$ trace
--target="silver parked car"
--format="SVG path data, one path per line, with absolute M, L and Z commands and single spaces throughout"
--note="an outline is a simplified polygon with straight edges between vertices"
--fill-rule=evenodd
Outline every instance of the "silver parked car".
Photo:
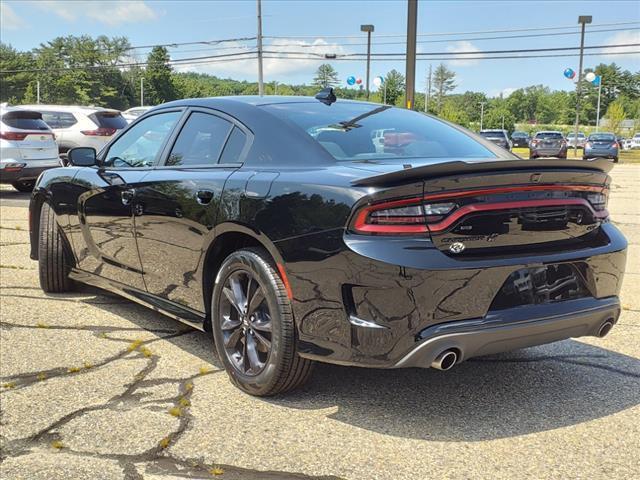
M 112 139 L 121 130 L 125 128 L 128 124 L 119 111 L 97 107 L 66 106 L 56 105 L 29 105 L 24 107 L 41 113 L 43 119 L 51 128 L 56 135 L 60 152 L 63 153 L 74 147 L 93 147 L 98 151 Z
M 611 158 L 616 164 L 618 161 L 619 149 L 619 145 L 615 135 L 612 133 L 593 133 L 588 138 L 585 144 L 584 150 L 583 159 L 598 158 L 596 157 L 605 158 Z
M 61 166 L 58 156 L 58 148 L 54 134 L 47 124 L 43 121 L 40 113 L 18 108 L 1 108 L 0 113 L 0 183 L 8 183 L 18 190 L 24 192 L 32 191 L 36 179 L 44 170 Z
M 530 158 L 533 159 L 540 157 L 548 157 L 567 158 L 567 143 L 561 132 L 557 131 L 541 131 L 536 133 L 532 140 L 530 142 Z

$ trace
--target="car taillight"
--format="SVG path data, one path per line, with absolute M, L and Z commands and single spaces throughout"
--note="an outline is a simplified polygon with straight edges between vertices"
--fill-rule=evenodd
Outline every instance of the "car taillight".
M 538 142 L 538 140 L 534 139 L 533 138 L 530 142 L 531 147 L 532 146 L 536 146 Z
M 618 144 L 617 142 L 613 142 L 611 145 L 611 148 L 617 149 L 618 148 Z
M 359 233 L 400 234 L 407 234 L 427 232 L 427 223 L 437 222 L 458 206 L 451 202 L 426 204 L 421 204 L 419 199 L 410 199 L 382 203 L 365 207 L 358 212 L 353 225 L 354 230 Z
M 101 127 L 100 128 L 93 130 L 89 130 L 81 131 L 82 134 L 89 136 L 111 136 L 115 134 L 117 130 L 113 128 L 109 128 Z
M 596 211 L 602 211 L 606 209 L 608 201 L 608 193 L 609 192 L 605 191 L 601 193 L 595 193 L 587 195 L 587 199 L 592 206 Z
M 13 132 L 9 131 L 7 132 L 0 132 L 0 138 L 5 140 L 16 141 L 23 141 L 28 135 L 49 136 L 54 135 L 50 132 Z

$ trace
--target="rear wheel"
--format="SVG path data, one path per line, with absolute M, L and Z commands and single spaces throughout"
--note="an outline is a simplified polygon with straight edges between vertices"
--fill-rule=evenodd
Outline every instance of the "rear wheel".
M 615 157 L 613 157 L 613 161 L 614 163 L 618 163 L 619 160 L 617 156 Z
M 21 181 L 13 182 L 12 185 L 15 189 L 21 192 L 31 192 L 33 189 L 35 184 L 35 180 L 24 180 L 26 181 Z
M 296 350 L 296 334 L 291 305 L 287 292 L 266 251 L 256 248 L 247 248 L 233 253 L 225 260 L 218 273 L 212 297 L 212 328 L 217 352 L 232 382 L 245 392 L 258 396 L 268 396 L 282 393 L 302 385 L 310 377 L 313 362 L 300 357 Z
M 70 260 L 68 252 L 65 247 L 64 238 L 59 229 L 56 219 L 55 213 L 47 203 L 43 203 L 41 209 L 38 250 L 39 276 L 40 284 L 43 291 L 50 293 L 60 293 L 70 291 L 72 287 L 72 281 L 68 276 L 70 269 Z

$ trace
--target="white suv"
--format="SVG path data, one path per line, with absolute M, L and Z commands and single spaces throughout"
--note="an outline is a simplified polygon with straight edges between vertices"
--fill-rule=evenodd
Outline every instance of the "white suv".
M 64 106 L 54 105 L 28 105 L 23 107 L 41 113 L 43 119 L 51 128 L 56 136 L 60 152 L 63 153 L 74 147 L 92 147 L 99 151 L 116 134 L 127 126 L 127 122 L 119 111 L 97 107 Z
M 145 113 L 153 107 L 150 106 L 141 106 L 137 107 L 133 107 L 129 109 L 122 112 L 122 114 L 126 121 L 130 123 L 135 120 L 140 116 Z
M 632 149 L 636 149 L 640 148 L 640 133 L 636 133 L 632 138 L 630 142 L 630 148 Z
M 27 192 L 32 190 L 36 179 L 44 170 L 61 166 L 58 156 L 58 147 L 56 143 L 54 134 L 38 112 L 14 108 L 0 108 L 0 183 L 11 183 L 18 191 Z

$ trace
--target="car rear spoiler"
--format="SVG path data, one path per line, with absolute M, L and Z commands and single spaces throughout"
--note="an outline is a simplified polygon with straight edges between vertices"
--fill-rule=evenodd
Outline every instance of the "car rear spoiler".
M 601 158 L 590 160 L 540 159 L 529 160 L 519 159 L 491 161 L 482 160 L 470 161 L 453 161 L 415 167 L 406 164 L 403 169 L 387 173 L 362 178 L 351 181 L 352 186 L 383 186 L 390 185 L 428 178 L 434 178 L 454 175 L 525 170 L 538 170 L 543 171 L 563 169 L 595 171 L 607 173 L 613 168 L 613 161 Z

